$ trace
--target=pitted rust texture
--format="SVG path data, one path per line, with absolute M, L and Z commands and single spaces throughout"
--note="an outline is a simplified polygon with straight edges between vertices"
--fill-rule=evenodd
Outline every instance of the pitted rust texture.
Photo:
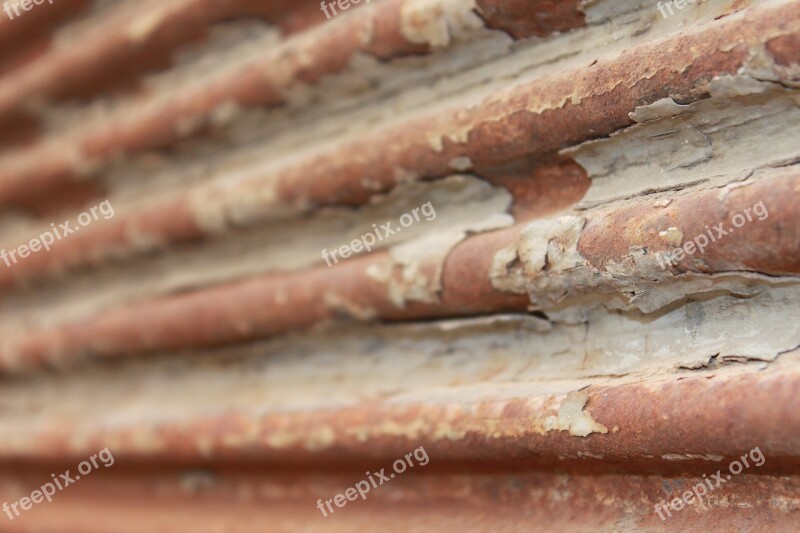
M 421 176 L 442 176 L 454 158 L 469 157 L 480 174 L 511 159 L 550 152 L 590 138 L 605 135 L 630 124 L 629 111 L 667 96 L 683 99 L 703 96 L 705 83 L 716 75 L 735 73 L 746 64 L 752 47 L 762 46 L 765 40 L 799 32 L 792 24 L 781 30 L 787 9 L 754 8 L 748 17 L 731 21 L 721 20 L 703 33 L 675 36 L 666 42 L 639 47 L 620 57 L 604 60 L 580 71 L 552 75 L 491 98 L 474 110 L 457 109 L 411 122 L 348 144 L 331 154 L 319 154 L 311 168 L 297 169 L 278 179 L 283 203 L 291 203 L 298 190 L 314 190 L 314 184 L 325 182 L 333 188 L 315 203 L 335 202 L 339 191 L 351 189 L 366 179 L 392 179 L 398 169 L 408 169 Z M 355 52 L 375 49 L 385 38 L 394 43 L 397 34 L 381 35 L 373 33 L 373 25 L 385 15 L 397 17 L 396 6 L 392 1 L 369 6 L 349 16 L 334 20 L 316 30 L 316 39 L 291 39 L 251 67 L 226 78 L 210 95 L 206 89 L 174 98 L 169 105 L 130 114 L 138 118 L 121 131 L 118 124 L 107 125 L 67 142 L 67 146 L 43 145 L 12 156 L 4 162 L 15 171 L 0 171 L 0 201 L 10 205 L 45 191 L 62 181 L 77 179 L 75 158 L 86 160 L 81 164 L 104 165 L 112 155 L 170 144 L 178 139 L 175 126 L 181 117 L 199 117 L 195 127 L 199 128 L 218 105 L 231 100 L 243 105 L 280 105 L 301 72 L 306 82 L 339 72 Z M 363 146 L 376 146 L 357 161 L 342 161 L 340 152 L 364 153 Z M 417 52 L 419 44 L 404 42 L 396 51 L 398 56 Z M 362 195 L 370 192 L 361 185 Z M 790 13 L 800 9 L 792 4 Z
M 556 32 L 563 32 L 585 26 L 585 16 L 582 10 L 583 1 L 577 0 L 539 0 L 535 1 L 525 0 L 477 0 L 479 15 L 485 20 L 487 27 L 504 31 L 517 39 L 535 36 L 544 37 Z
M 590 217 L 578 243 L 578 252 L 595 268 L 604 272 L 609 264 L 628 264 L 632 263 L 631 248 L 644 249 L 647 254 L 661 254 L 669 252 L 700 235 L 705 235 L 709 243 L 703 252 L 685 256 L 671 269 L 675 272 L 710 273 L 728 271 L 746 271 L 767 273 L 771 275 L 800 274 L 800 223 L 798 219 L 797 206 L 800 199 L 800 180 L 794 170 L 769 179 L 748 182 L 745 186 L 716 189 L 684 195 L 674 195 L 670 204 L 664 207 L 655 207 L 653 201 L 643 201 L 607 212 L 602 217 Z M 756 217 L 751 208 L 761 202 L 768 213 Z M 737 229 L 731 219 L 741 213 L 744 224 Z M 669 236 L 673 233 L 682 235 L 681 242 L 670 242 Z M 749 207 L 752 220 L 748 220 L 744 213 Z
M 582 199 L 591 185 L 591 181 L 583 168 L 570 158 L 559 158 L 554 160 L 526 161 L 516 161 L 485 176 L 486 180 L 496 186 L 503 187 L 511 193 L 514 199 L 511 211 L 516 221 L 521 222 L 535 218 L 540 218 L 572 207 Z M 2 286 L 2 276 L 0 276 L 0 286 Z
M 80 459 L 95 450 L 111 445 L 120 461 L 160 461 L 191 462 L 200 460 L 270 462 L 294 469 L 306 469 L 312 464 L 322 467 L 363 464 L 365 456 L 377 461 L 394 459 L 412 447 L 424 446 L 431 457 L 439 457 L 438 468 L 468 463 L 488 469 L 522 467 L 547 470 L 576 468 L 580 471 L 628 473 L 639 472 L 705 472 L 758 446 L 769 461 L 763 472 L 796 472 L 800 467 L 800 438 L 796 430 L 800 417 L 793 404 L 800 388 L 800 374 L 794 362 L 760 371 L 721 369 L 699 373 L 686 370 L 674 376 L 652 377 L 630 383 L 583 386 L 581 381 L 574 384 L 576 391 L 565 394 L 533 392 L 512 398 L 492 398 L 493 392 L 461 402 L 376 401 L 349 407 L 271 412 L 240 410 L 211 415 L 194 415 L 162 421 L 133 420 L 120 424 L 102 424 L 102 420 L 82 426 L 82 440 L 71 439 L 73 425 L 52 420 L 0 442 L 0 462 Z M 552 425 L 562 405 L 575 393 L 587 398 L 576 418 L 593 418 L 597 428 L 587 434 Z
M 676 208 L 663 214 L 658 198 L 591 210 L 548 220 L 537 221 L 527 226 L 521 237 L 514 245 L 498 251 L 490 275 L 497 290 L 530 295 L 532 308 L 547 312 L 572 307 L 588 301 L 614 308 L 650 314 L 689 297 L 690 293 L 727 289 L 744 296 L 760 275 L 775 276 L 790 275 L 786 282 L 796 282 L 800 267 L 797 251 L 800 242 L 797 238 L 798 216 L 795 208 L 799 190 L 797 167 L 775 170 L 772 176 L 755 179 L 746 183 L 733 183 L 710 191 L 699 188 L 691 189 L 681 196 Z M 709 208 L 711 216 L 727 213 L 729 217 L 736 215 L 732 208 L 747 209 L 762 199 L 768 199 L 774 203 L 769 207 L 771 218 L 748 222 L 734 233 L 709 244 L 705 251 L 687 255 L 697 274 L 681 277 L 669 269 L 669 261 L 662 254 L 706 231 L 705 226 L 729 222 L 705 219 L 703 209 Z M 766 276 L 759 282 L 768 284 Z
M 550 237 L 565 258 L 556 263 L 547 241 L 538 247 L 519 235 L 526 229 L 523 225 L 471 237 L 453 248 L 442 265 L 441 284 L 437 302 L 410 301 L 400 306 L 392 297 L 393 282 L 402 285 L 401 272 L 387 252 L 354 258 L 331 269 L 324 266 L 291 273 L 266 275 L 119 308 L 79 323 L 70 323 L 45 331 L 30 331 L 5 339 L 1 366 L 7 370 L 45 364 L 68 364 L 84 355 L 105 357 L 210 346 L 273 335 L 345 316 L 357 320 L 405 320 L 525 310 L 529 305 L 542 310 L 568 296 L 646 292 L 659 281 L 670 283 L 673 274 L 656 268 L 655 252 L 674 248 L 660 238 L 658 233 L 677 223 L 688 238 L 705 231 L 704 224 L 718 223 L 705 214 L 732 214 L 761 200 L 769 207 L 769 219 L 749 222 L 741 231 L 712 244 L 704 254 L 691 257 L 708 265 L 704 273 L 738 272 L 744 269 L 775 276 L 800 273 L 797 202 L 800 178 L 791 166 L 778 175 L 720 189 L 692 191 L 674 201 L 675 207 L 666 211 L 648 204 L 624 207 L 617 211 L 598 209 L 585 214 L 585 228 L 581 217 L 571 216 L 564 226 L 568 231 Z M 420 264 L 420 278 L 433 277 L 439 265 L 429 261 Z M 539 272 L 519 259 L 526 254 L 542 258 Z M 631 257 L 631 249 L 642 250 L 645 263 L 639 264 Z M 374 271 L 392 272 L 392 280 L 375 278 Z M 563 218 L 540 222 L 560 229 Z M 575 246 L 580 265 L 570 260 L 571 246 Z M 612 262 L 627 271 L 605 271 Z M 499 273 L 498 257 L 508 262 Z
M 460 253 L 468 257 L 478 257 L 486 270 L 478 270 L 473 262 L 466 279 L 442 274 L 446 284 L 443 304 L 413 302 L 400 308 L 391 299 L 387 282 L 374 280 L 366 271 L 370 268 L 392 271 L 395 265 L 386 251 L 351 259 L 331 269 L 324 266 L 302 271 L 261 277 L 178 295 L 166 297 L 111 311 L 87 321 L 65 325 L 44 335 L 30 334 L 10 341 L 3 352 L 0 367 L 11 368 L 51 363 L 68 364 L 84 354 L 103 357 L 182 348 L 218 345 L 280 333 L 343 317 L 367 320 L 377 317 L 398 320 L 426 317 L 478 314 L 497 311 L 526 309 L 527 297 L 501 293 L 493 289 L 486 274 L 491 260 L 490 253 L 472 246 Z M 454 259 L 450 268 L 461 275 L 464 265 Z M 504 244 L 509 239 L 502 232 L 492 233 Z M 462 244 L 483 242 L 478 235 Z
M 96 194 L 120 200 L 118 217 L 91 225 L 53 249 L 0 272 L 0 291 L 8 290 L 0 336 L 0 501 L 14 502 L 106 446 L 117 460 L 11 522 L 0 518 L 8 531 L 225 531 L 246 529 L 351 531 L 794 530 L 800 521 L 800 343 L 794 317 L 800 290 L 800 167 L 789 129 L 799 104 L 800 1 L 723 0 L 687 5 L 687 10 L 748 9 L 720 20 L 675 16 L 675 26 L 609 48 L 582 63 L 552 44 L 584 37 L 580 34 L 511 45 L 511 53 L 542 50 L 544 77 L 506 55 L 483 65 L 488 86 L 429 93 L 435 102 L 426 112 L 404 108 L 417 94 L 401 95 L 400 118 L 368 124 L 359 113 L 327 108 L 325 99 L 299 122 L 354 133 L 338 146 L 328 132 L 296 146 L 271 138 L 252 168 L 239 169 L 240 143 L 255 143 L 244 119 L 210 154 L 226 162 L 199 177 L 179 167 L 201 150 L 150 154 L 171 165 L 137 183 L 134 171 L 101 178 L 104 166 L 121 152 L 168 146 L 201 130 L 174 131 L 186 112 L 211 116 L 234 95 L 241 107 L 282 104 L 328 76 L 358 67 L 361 52 L 382 60 L 433 53 L 451 36 L 444 11 L 473 4 L 463 35 L 489 26 L 523 38 L 583 27 L 583 6 L 595 17 L 637 2 L 521 0 L 428 0 L 440 13 L 429 20 L 423 0 L 379 0 L 326 22 L 315 0 L 269 2 L 186 0 L 185 6 L 288 11 L 276 24 L 302 32 L 280 45 L 290 55 L 232 75 L 219 86 L 199 82 L 190 93 L 176 91 L 177 113 L 128 116 L 99 134 L 32 152 L 18 167 L 0 165 L 0 203 L 40 213 L 71 206 L 81 211 Z M 327 269 L 308 242 L 318 243 L 358 225 L 389 190 L 403 207 L 439 198 L 437 224 Z M 325 518 L 314 505 L 423 446 L 430 458 Z M 655 509 L 757 447 L 765 458 L 662 522 Z M 750 220 L 669 269 L 658 268 L 657 258 L 759 202 L 769 217 Z M 685 123 L 712 128 L 703 162 L 679 134 L 658 152 L 653 133 L 671 135 L 685 124 L 674 117 L 707 96 L 714 112 Z M 593 22 L 586 35 L 662 23 L 655 6 L 640 6 L 607 26 Z M 156 47 L 169 48 L 184 28 L 205 28 L 211 15 L 186 9 Z M 458 188 L 435 189 L 454 178 L 466 178 L 503 200 L 488 209 Z M 446 61 L 465 61 L 455 52 L 409 61 L 465 75 Z M 561 149 L 598 138 L 601 146 L 578 164 Z M 382 106 L 380 90 L 351 103 Z M 287 227 L 297 228 L 300 253 L 288 246 Z M 450 243 L 441 235 L 474 223 Z M 236 254 L 264 241 L 262 255 Z M 402 7 L 413 4 L 421 11 L 405 20 Z
M 113 219 L 96 223 L 55 246 L 46 254 L 30 255 L 24 263 L 0 270 L 0 287 L 11 287 L 30 284 L 35 281 L 56 278 L 66 272 L 100 267 L 109 263 L 118 263 L 122 258 L 141 256 L 168 248 L 172 243 L 198 243 L 208 236 L 208 230 L 197 223 L 195 214 L 185 201 L 177 201 L 170 204 L 161 204 L 158 210 L 119 214 Z M 551 164 L 516 164 L 488 179 L 495 185 L 507 189 L 514 198 L 512 213 L 518 222 L 568 208 L 578 202 L 589 187 L 590 181 L 581 167 L 569 159 Z M 95 182 L 86 182 L 61 192 L 59 197 L 50 204 L 63 206 L 83 200 L 96 189 Z M 354 197 L 343 198 L 344 205 L 361 206 L 370 199 L 357 190 Z M 151 236 L 149 243 L 143 245 L 141 236 Z M 345 189 L 342 194 L 351 193 Z
M 206 234 L 202 222 L 205 210 L 223 214 L 229 220 L 242 202 L 250 203 L 267 186 L 275 192 L 258 203 L 258 210 L 267 217 L 286 205 L 304 213 L 324 205 L 360 205 L 376 194 L 387 191 L 409 175 L 396 172 L 400 169 L 410 170 L 413 176 L 440 177 L 452 174 L 451 161 L 467 157 L 477 174 L 489 177 L 507 175 L 507 167 L 515 161 L 541 158 L 548 160 L 563 147 L 611 133 L 632 123 L 628 114 L 638 106 L 669 96 L 679 99 L 701 98 L 709 80 L 720 74 L 733 74 L 746 65 L 751 49 L 781 28 L 785 9 L 764 8 L 741 20 L 717 22 L 702 33 L 675 37 L 656 45 L 639 47 L 622 56 L 576 71 L 552 75 L 514 88 L 468 109 L 454 109 L 359 137 L 335 149 L 319 152 L 301 163 L 233 187 L 227 186 L 223 195 L 213 184 L 190 191 L 182 198 L 113 220 L 116 234 L 125 235 L 124 227 L 147 227 L 149 240 L 166 245 L 176 241 L 171 225 L 195 229 L 185 234 L 191 240 Z M 59 184 L 67 168 L 59 155 L 50 169 L 39 165 L 38 176 L 7 173 L 5 182 L 0 182 L 0 197 L 15 198 Z M 114 135 L 92 140 L 95 155 L 114 151 L 123 137 L 129 146 L 154 142 L 146 133 L 155 128 L 166 142 L 161 115 L 122 130 L 116 127 Z M 87 254 L 98 260 L 104 256 L 104 238 L 86 235 Z M 88 263 L 82 252 L 64 250 L 70 261 L 53 258 L 53 270 L 65 264 L 84 265 Z M 44 274 L 52 267 L 30 265 L 31 278 Z M 133 247 L 122 242 L 116 253 L 133 253 Z M 789 36 L 800 32 L 789 24 Z M 173 213 L 171 217 L 162 216 L 168 208 Z M 358 158 L 346 157 L 341 154 L 359 154 Z M 351 25 L 362 19 L 353 16 Z M 164 226 L 152 221 L 164 220 Z M 800 10 L 795 3 L 790 9 Z
M 39 145 L 12 157 L 13 177 L 0 175 L 0 199 L 16 205 L 32 196 L 40 195 L 60 182 L 79 179 L 82 173 L 77 166 L 102 166 L 118 155 L 167 146 L 208 126 L 215 108 L 230 102 L 243 106 L 278 106 L 286 103 L 288 95 L 297 85 L 318 83 L 324 77 L 344 71 L 356 54 L 365 52 L 382 60 L 429 52 L 429 43 L 411 41 L 405 11 L 418 5 L 418 0 L 386 0 L 333 19 L 318 27 L 288 39 L 279 46 L 236 71 L 201 88 L 184 89 L 164 102 L 153 101 L 145 93 L 131 103 L 132 109 L 124 109 L 124 128 L 118 116 L 107 116 L 86 133 L 84 124 L 62 133 L 54 139 L 44 139 Z M 83 66 L 119 60 L 116 54 L 106 55 L 112 50 L 127 50 L 128 38 L 121 28 L 111 26 L 88 50 L 66 51 L 67 59 L 74 53 L 74 64 L 59 56 L 52 60 L 53 75 L 42 82 L 37 78 L 30 80 L 36 87 L 29 86 L 23 74 L 9 78 L 8 85 L 0 87 L 0 113 L 12 110 L 33 90 L 44 91 L 63 86 L 51 84 L 52 79 L 83 75 Z M 171 13 L 163 13 L 158 26 L 149 30 L 147 44 L 140 52 L 149 58 L 153 49 L 169 48 L 187 40 L 212 21 L 238 13 L 236 5 L 198 0 L 186 0 L 185 10 L 180 3 Z M 442 10 L 429 10 L 424 14 L 434 20 L 411 20 L 416 23 L 448 25 L 448 13 Z M 189 131 L 181 131 L 178 124 L 191 118 L 193 126 Z M 48 161 L 48 165 L 41 165 L 42 157 Z M 94 54 L 87 63 L 84 56 Z M 76 158 L 84 161 L 76 166 Z

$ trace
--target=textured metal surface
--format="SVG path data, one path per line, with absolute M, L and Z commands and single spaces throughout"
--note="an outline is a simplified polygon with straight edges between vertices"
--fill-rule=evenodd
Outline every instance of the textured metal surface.
M 636 1 L 382 0 L 353 4 L 328 18 L 317 1 L 204 0 L 56 2 L 0 23 L 0 504 L 16 502 L 105 447 L 115 459 L 12 520 L 0 510 L 1 531 L 794 531 L 800 523 L 800 216 L 800 2 L 792 0 L 682 2 L 684 7 Z M 429 458 L 327 515 L 317 505 L 421 448 Z M 698 502 L 661 518 L 656 509 L 758 449 L 764 460 L 728 477 Z M 31 240 L 105 201 L 114 212 L 32 254 Z M 398 230 L 365 251 L 352 244 L 389 221 Z M 407 225 L 398 221 L 426 204 L 436 211 Z

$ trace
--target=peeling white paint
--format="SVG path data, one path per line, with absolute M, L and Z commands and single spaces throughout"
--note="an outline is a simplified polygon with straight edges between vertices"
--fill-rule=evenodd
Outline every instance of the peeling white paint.
M 588 394 L 584 391 L 579 391 L 568 394 L 561 404 L 558 410 L 557 416 L 551 416 L 546 419 L 544 427 L 548 431 L 558 430 L 561 431 L 568 431 L 572 436 L 585 437 L 593 433 L 607 433 L 608 429 L 594 420 L 589 412 L 585 410 L 585 406 L 588 401 Z

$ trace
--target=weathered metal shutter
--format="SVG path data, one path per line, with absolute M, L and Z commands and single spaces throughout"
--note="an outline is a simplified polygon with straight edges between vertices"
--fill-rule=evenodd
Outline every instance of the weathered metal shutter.
M 213 1 L 209 0 L 22 1 L 5 4 L 0 21 L 0 488 L 2 531 L 793 531 L 800 525 L 800 216 L 800 2 L 796 0 L 571 0 Z

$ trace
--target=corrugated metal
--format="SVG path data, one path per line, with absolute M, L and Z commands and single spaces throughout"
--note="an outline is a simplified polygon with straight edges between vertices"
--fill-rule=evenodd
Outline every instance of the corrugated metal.
M 0 258 L 0 503 L 17 503 L 54 477 L 107 447 L 115 460 L 15 517 L 0 511 L 2 531 L 445 531 L 796 530 L 800 520 L 800 326 L 800 148 L 800 2 L 793 0 L 679 2 L 506 0 L 372 0 L 326 15 L 317 1 L 55 1 L 0 21 L 0 248 L 18 253 Z M 429 458 L 327 515 L 318 505 L 420 448 Z M 702 499 L 664 517 L 657 508 L 757 450 L 766 459 L 729 476 Z M 390 221 L 397 231 L 370 250 L 331 262 L 325 256 Z M 81 230 L 25 257 L 18 248 L 67 220 Z M 436 213 L 401 227 L 399 217 L 427 203 Z M 84 225 L 78 215 L 104 203 L 114 209 Z M 664 264 L 679 246 L 682 257 Z

